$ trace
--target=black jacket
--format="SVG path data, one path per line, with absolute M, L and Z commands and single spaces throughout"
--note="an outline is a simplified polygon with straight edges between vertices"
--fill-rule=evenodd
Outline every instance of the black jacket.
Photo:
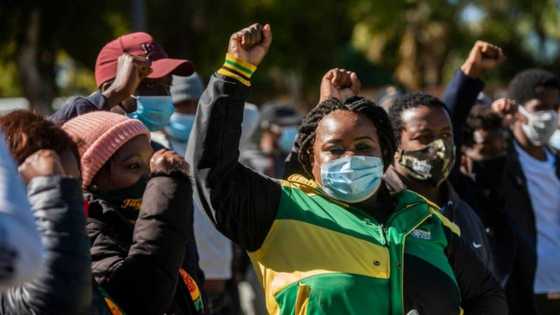
M 506 289 L 511 310 L 511 314 L 527 315 L 537 314 L 534 298 L 534 283 L 537 264 L 537 232 L 534 212 L 527 186 L 526 178 L 524 174 L 520 163 L 518 154 L 513 143 L 510 143 L 509 150 L 504 169 L 503 180 L 503 189 L 506 197 L 504 207 L 507 212 L 509 219 L 513 224 L 514 231 L 518 242 L 516 249 L 516 258 L 514 262 L 512 274 L 507 284 Z M 560 178 L 560 159 L 556 159 L 556 176 Z
M 475 186 L 467 184 L 456 169 L 450 179 L 456 187 L 461 187 L 458 192 L 468 201 L 481 210 L 481 218 L 485 219 L 484 223 L 492 233 L 491 238 L 493 244 L 498 276 L 505 285 L 509 306 L 510 314 L 537 315 L 534 299 L 533 287 L 537 263 L 536 244 L 536 230 L 534 213 L 527 188 L 526 179 L 520 164 L 517 152 L 511 139 L 508 147 L 508 151 L 503 164 L 485 169 L 475 179 Z M 483 85 L 480 80 L 469 78 L 459 70 L 446 89 L 444 100 L 451 113 L 457 146 L 459 151 L 462 141 L 462 130 L 468 115 Z M 557 176 L 560 176 L 560 161 L 557 160 Z M 497 184 L 487 185 L 497 179 Z M 492 180 L 481 180 L 484 178 Z
M 193 170 L 195 196 L 221 232 L 248 251 L 258 250 L 265 240 L 277 215 L 277 210 L 281 201 L 281 186 L 278 181 L 257 173 L 245 167 L 238 162 L 238 143 L 240 138 L 243 106 L 250 90 L 235 80 L 218 75 L 213 75 L 200 101 L 196 119 L 187 151 L 187 159 Z M 460 238 L 455 237 L 452 242 L 456 247 L 449 250 L 449 257 L 459 284 L 466 314 L 506 314 L 506 308 L 503 293 L 493 278 L 462 243 Z M 449 293 L 432 289 L 431 285 L 439 280 L 429 279 L 427 275 L 438 277 L 422 261 L 406 255 L 404 269 L 417 272 L 406 272 L 404 287 L 405 303 L 408 308 L 417 304 L 433 306 L 425 310 L 427 314 L 438 314 L 434 310 L 443 305 L 441 301 L 442 295 Z
M 91 242 L 92 270 L 95 280 L 127 314 L 157 315 L 164 314 L 176 315 L 197 314 L 187 288 L 179 275 L 179 269 L 184 268 L 194 279 L 200 288 L 202 284 L 202 275 L 198 267 L 198 261 L 185 251 L 193 252 L 194 243 L 187 244 L 189 240 L 194 240 L 192 225 L 193 215 L 190 181 L 184 176 L 177 174 L 171 176 L 158 175 L 150 179 L 144 194 L 140 211 L 137 219 L 134 224 L 128 220 L 119 212 L 117 207 L 103 200 L 95 199 L 90 200 L 87 230 Z
M 480 260 L 490 271 L 494 271 L 494 266 L 490 243 L 485 233 L 485 229 L 476 213 L 467 203 L 463 201 L 455 191 L 453 187 L 448 181 L 443 184 L 443 192 L 448 202 L 441 208 L 442 213 L 453 222 L 461 229 L 461 237 L 468 246 Z M 390 189 L 398 191 L 406 188 L 404 184 L 392 166 L 390 166 L 385 173 L 385 181 L 390 184 Z
M 85 231 L 85 218 L 83 212 L 81 185 L 78 180 L 59 176 L 36 177 L 28 184 L 28 195 L 40 234 L 46 251 L 45 268 L 37 280 L 25 284 L 2 293 L 0 297 L 0 314 L 12 314 L 16 315 L 33 314 L 73 315 L 78 314 L 89 314 L 92 298 L 91 263 L 89 253 L 89 244 Z

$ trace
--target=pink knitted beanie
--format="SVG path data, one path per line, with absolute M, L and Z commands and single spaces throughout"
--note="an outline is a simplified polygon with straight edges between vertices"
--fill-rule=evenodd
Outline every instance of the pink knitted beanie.
M 125 116 L 105 111 L 97 111 L 75 117 L 64 124 L 62 128 L 76 141 L 80 155 L 81 161 L 82 185 L 84 189 L 88 188 L 96 174 L 120 147 L 135 137 L 141 135 L 145 135 L 150 136 L 149 130 L 139 121 Z

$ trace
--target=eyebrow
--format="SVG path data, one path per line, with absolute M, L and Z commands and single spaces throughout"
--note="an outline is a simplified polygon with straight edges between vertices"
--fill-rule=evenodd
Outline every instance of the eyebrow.
M 370 140 L 375 142 L 373 138 L 369 136 L 361 136 L 363 137 L 355 138 L 354 141 L 361 140 Z
M 139 157 L 139 155 L 132 153 L 134 154 L 130 154 L 122 157 L 118 157 L 118 160 L 121 161 L 127 161 L 137 157 Z
M 375 141 L 372 137 L 368 136 L 364 136 L 357 138 L 353 139 L 353 141 L 368 140 L 375 142 Z M 332 143 L 336 144 L 337 143 L 344 142 L 340 139 L 333 139 L 325 141 L 325 144 Z

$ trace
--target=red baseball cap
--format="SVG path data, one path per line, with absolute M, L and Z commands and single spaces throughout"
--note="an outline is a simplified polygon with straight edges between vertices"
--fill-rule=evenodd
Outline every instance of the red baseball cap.
M 164 77 L 170 74 L 174 74 L 184 76 L 188 76 L 192 74 L 194 70 L 193 64 L 189 60 L 168 58 L 168 56 L 161 46 L 154 41 L 151 35 L 143 32 L 137 32 L 123 35 L 115 39 L 104 46 L 98 54 L 95 67 L 95 76 L 97 87 L 99 87 L 105 82 L 115 78 L 117 70 L 117 62 L 119 57 L 125 53 L 135 56 L 140 56 L 147 57 L 151 62 L 152 73 L 147 77 L 155 79 Z

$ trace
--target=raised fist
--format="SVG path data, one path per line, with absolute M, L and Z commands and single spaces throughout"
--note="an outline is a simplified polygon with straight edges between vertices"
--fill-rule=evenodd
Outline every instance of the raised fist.
M 352 96 L 356 96 L 360 93 L 361 83 L 354 72 L 343 69 L 336 68 L 328 71 L 322 78 L 320 90 L 320 103 L 330 98 L 335 98 L 341 101 L 343 101 Z
M 467 59 L 460 69 L 468 76 L 478 79 L 483 72 L 491 70 L 495 68 L 505 60 L 505 56 L 501 48 L 499 47 L 483 41 L 477 41 L 471 50 Z
M 271 27 L 267 24 L 263 26 L 258 23 L 256 23 L 233 34 L 230 38 L 228 48 L 228 53 L 232 55 L 236 58 L 249 63 L 255 66 L 259 65 L 269 49 L 272 39 Z
M 109 109 L 121 104 L 126 112 L 135 111 L 125 107 L 127 106 L 122 102 L 135 93 L 142 80 L 148 76 L 152 72 L 150 60 L 145 57 L 139 56 L 134 56 L 127 54 L 123 54 L 118 59 L 116 77 L 109 87 L 103 93 L 107 100 Z
M 513 123 L 515 115 L 518 111 L 518 107 L 517 103 L 513 100 L 506 98 L 502 98 L 493 102 L 491 106 L 492 111 L 498 114 L 502 117 L 504 125 L 507 126 L 511 125 Z
M 173 151 L 162 149 L 153 154 L 150 163 L 150 170 L 152 174 L 161 173 L 169 175 L 174 172 L 179 172 L 187 176 L 189 175 L 189 166 L 187 162 L 183 158 Z
M 59 155 L 55 151 L 49 150 L 39 150 L 28 157 L 18 168 L 20 174 L 25 183 L 29 183 L 33 178 L 43 176 L 63 175 L 64 171 Z

